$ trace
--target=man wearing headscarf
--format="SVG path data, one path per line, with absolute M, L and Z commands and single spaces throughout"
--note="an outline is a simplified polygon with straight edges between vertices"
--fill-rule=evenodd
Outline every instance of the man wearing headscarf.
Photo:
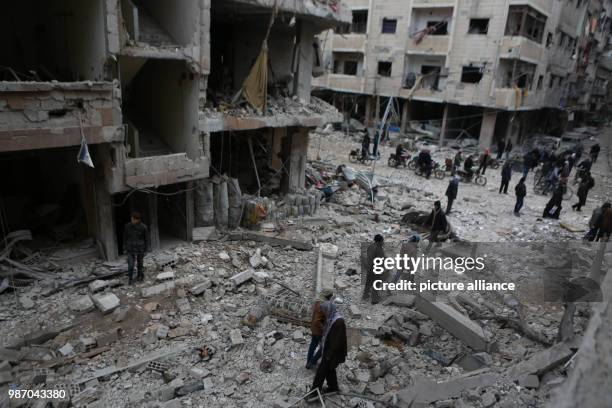
M 346 326 L 343 317 L 339 314 L 333 301 L 328 301 L 321 304 L 321 309 L 326 318 L 326 322 L 321 343 L 322 347 L 322 359 L 317 369 L 313 383 L 312 389 L 318 388 L 323 393 L 335 392 L 339 390 L 336 372 L 337 365 L 345 362 L 347 354 L 347 345 Z M 325 381 L 327 381 L 327 388 L 323 391 L 322 386 Z
M 476 173 L 484 175 L 487 168 L 488 163 L 491 158 L 489 149 L 485 149 L 483 153 L 480 158 L 480 162 L 479 167 Z
M 321 349 L 320 345 L 326 320 L 321 308 L 322 303 L 330 300 L 333 296 L 333 292 L 328 289 L 323 289 L 313 304 L 313 310 L 311 324 L 311 340 L 308 351 L 306 368 L 310 369 L 315 367 L 321 355 Z M 319 345 L 319 350 L 316 349 Z

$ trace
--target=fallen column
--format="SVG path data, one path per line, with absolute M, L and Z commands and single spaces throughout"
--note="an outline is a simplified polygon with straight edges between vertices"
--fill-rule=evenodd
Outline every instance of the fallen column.
M 474 350 L 479 351 L 489 351 L 493 346 L 488 340 L 482 328 L 477 324 L 457 311 L 449 305 L 441 302 L 433 302 L 426 299 L 421 296 L 417 296 L 415 305 L 419 311 L 425 314 L 452 334 Z
M 338 252 L 338 247 L 332 244 L 321 244 L 317 249 L 317 259 L 315 273 L 315 296 L 319 294 L 323 290 L 327 289 L 333 291 L 335 284 L 335 262 Z

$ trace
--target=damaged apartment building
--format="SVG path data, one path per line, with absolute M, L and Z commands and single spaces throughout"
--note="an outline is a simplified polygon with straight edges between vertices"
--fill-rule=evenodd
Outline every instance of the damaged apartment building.
M 355 118 L 365 121 L 366 126 L 373 127 L 382 117 L 389 98 L 393 97 L 399 131 L 405 132 L 410 127 L 425 128 L 439 134 L 438 142 L 461 137 L 478 139 L 480 148 L 492 147 L 499 140 L 511 140 L 515 146 L 536 132 L 560 134 L 567 124 L 576 125 L 608 110 L 605 98 L 609 74 L 605 54 L 610 38 L 612 2 L 605 0 L 534 0 L 505 2 L 497 0 L 347 0 L 354 16 L 350 27 L 340 27 L 320 35 L 324 56 L 325 74 L 315 79 L 316 91 Z
M 312 74 L 321 68 L 320 48 L 315 35 L 336 25 L 350 23 L 351 12 L 337 0 L 311 0 L 296 2 L 288 0 L 101 0 L 26 1 L 9 3 L 1 16 L 0 97 L 0 167 L 3 175 L 0 187 L 1 236 L 15 230 L 30 230 L 42 247 L 76 239 L 90 238 L 102 257 L 113 259 L 122 253 L 123 224 L 138 210 L 150 228 L 153 249 L 167 241 L 192 239 L 193 228 L 213 225 L 229 227 L 228 212 L 242 219 L 244 202 L 250 197 L 257 201 L 263 192 L 282 198 L 286 193 L 300 194 L 304 187 L 304 173 L 309 129 L 341 119 L 339 112 L 329 104 L 310 96 Z M 77 156 L 88 151 L 93 167 L 77 161 Z

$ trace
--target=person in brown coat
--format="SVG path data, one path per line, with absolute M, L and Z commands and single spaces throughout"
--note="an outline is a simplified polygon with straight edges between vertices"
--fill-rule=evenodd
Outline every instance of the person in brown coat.
M 601 217 L 601 221 L 597 237 L 597 241 L 601 241 L 608 242 L 612 233 L 612 208 L 608 208 L 602 213 Z
M 333 292 L 328 289 L 323 289 L 313 304 L 313 310 L 311 324 L 311 341 L 308 350 L 306 368 L 311 369 L 315 367 L 322 354 L 321 349 L 321 340 L 326 319 L 321 309 L 321 303 L 328 301 L 333 297 Z
M 322 342 L 322 360 L 318 367 L 313 383 L 312 390 L 316 388 L 323 393 L 335 392 L 340 390 L 338 384 L 336 370 L 338 365 L 345 362 L 347 354 L 347 345 L 346 326 L 343 317 L 339 314 L 333 301 L 327 301 L 322 304 L 321 308 L 326 318 L 326 322 Z M 327 388 L 322 391 L 322 385 L 327 380 Z M 310 397 L 316 398 L 319 396 L 315 395 Z

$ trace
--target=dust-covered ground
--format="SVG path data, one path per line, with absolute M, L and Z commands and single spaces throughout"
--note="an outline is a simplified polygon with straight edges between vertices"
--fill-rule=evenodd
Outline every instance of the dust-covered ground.
M 475 350 L 416 308 L 413 297 L 403 297 L 395 305 L 392 298 L 375 305 L 362 301 L 360 247 L 381 232 L 389 243 L 401 243 L 416 231 L 414 226 L 400 221 L 405 211 L 429 211 L 435 199 L 443 200 L 448 180 L 418 178 L 411 170 L 387 168 L 386 159 L 393 148 L 382 146 L 382 160 L 374 167 L 382 185 L 373 205 L 357 187 L 341 193 L 311 216 L 292 218 L 275 227 L 279 236 L 314 245 L 313 251 L 246 240 L 232 240 L 221 232 L 209 240 L 165 248 L 145 258 L 146 280 L 127 287 L 125 272 L 109 278 L 110 273 L 124 269 L 125 259 L 113 264 L 90 260 L 64 265 L 48 279 L 16 285 L 0 295 L 0 406 L 26 406 L 26 400 L 8 400 L 8 389 L 68 389 L 74 406 L 101 407 L 269 407 L 307 406 L 301 399 L 311 386 L 314 372 L 304 367 L 310 336 L 309 328 L 296 321 L 279 320 L 268 308 L 270 296 L 282 297 L 290 303 L 311 305 L 319 244 L 334 244 L 339 249 L 334 265 L 335 297 L 349 328 L 349 352 L 346 363 L 337 368 L 342 395 L 325 396 L 326 406 L 359 407 L 408 407 L 412 400 L 438 407 L 505 407 L 544 406 L 552 391 L 564 383 L 571 348 L 555 346 L 546 359 L 540 354 L 554 344 L 564 310 L 561 304 L 518 303 L 515 298 L 494 293 L 450 294 L 448 302 L 482 331 L 488 350 Z M 484 187 L 462 183 L 450 220 L 459 239 L 470 242 L 580 241 L 592 210 L 610 196 L 611 189 L 608 164 L 609 130 L 600 137 L 603 149 L 593 170 L 596 184 L 581 214 L 571 210 L 571 203 L 564 203 L 560 221 L 544 220 L 540 217 L 547 198 L 533 194 L 531 176 L 522 217 L 513 216 L 513 189 L 519 177 L 515 172 L 508 195 L 499 195 L 500 170 L 487 169 L 488 184 Z M 360 144 L 338 133 L 311 135 L 309 157 L 333 167 L 348 163 L 348 152 Z M 575 344 L 579 344 L 590 315 L 589 305 L 578 305 L 574 320 Z M 114 293 L 120 302 L 106 315 L 88 299 Z M 257 273 L 234 289 L 230 277 L 250 269 Z M 163 271 L 168 273 L 157 294 L 146 293 Z M 103 277 L 99 293 L 95 284 L 71 284 L 95 276 Z M 27 406 L 46 406 L 41 398 Z M 511 276 L 512 264 L 499 272 Z M 353 165 L 358 170 L 369 170 L 365 166 Z M 439 389 L 431 382 L 445 382 Z

